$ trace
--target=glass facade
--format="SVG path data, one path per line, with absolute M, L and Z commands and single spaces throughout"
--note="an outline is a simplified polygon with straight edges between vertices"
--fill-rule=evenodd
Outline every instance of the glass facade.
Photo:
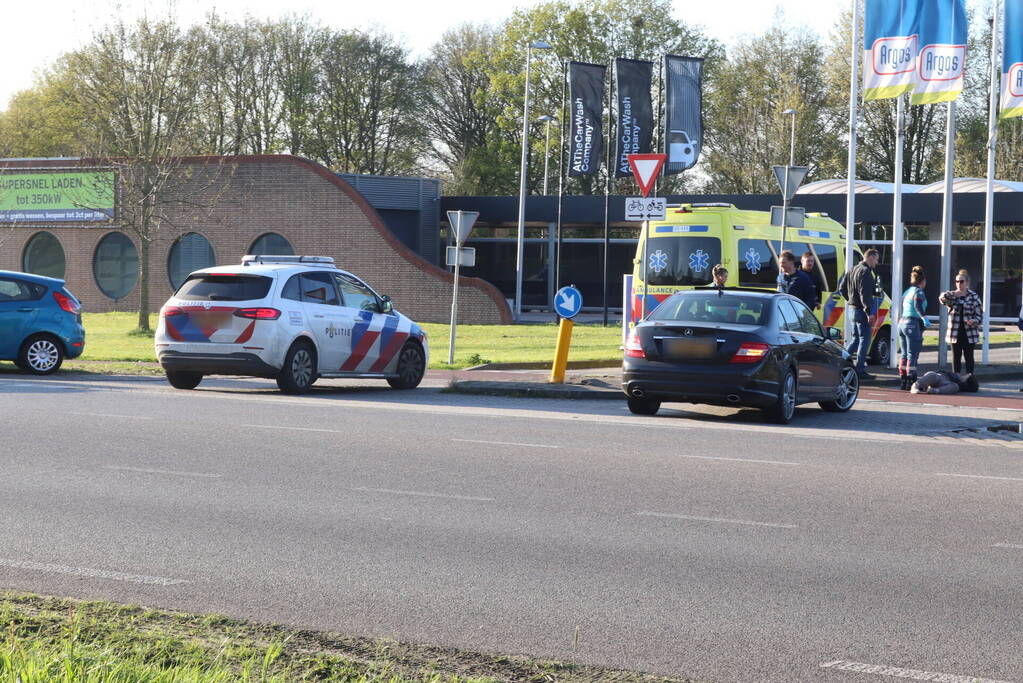
M 197 233 L 188 233 L 179 238 L 173 245 L 170 251 L 168 266 L 168 275 L 172 289 L 176 290 L 191 272 L 215 265 L 215 256 L 212 246 L 205 237 Z
M 23 253 L 22 268 L 24 272 L 61 279 L 65 278 L 66 266 L 65 252 L 58 239 L 52 234 L 48 232 L 38 232 L 28 242 Z
M 115 300 L 122 299 L 132 291 L 137 283 L 139 262 L 138 253 L 132 240 L 121 232 L 112 232 L 103 237 L 97 247 L 93 262 L 93 270 L 96 283 L 104 295 Z

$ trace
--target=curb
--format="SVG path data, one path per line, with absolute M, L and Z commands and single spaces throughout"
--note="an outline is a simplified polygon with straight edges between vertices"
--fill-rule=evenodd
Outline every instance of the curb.
M 543 398 L 597 400 L 611 400 L 624 401 L 626 397 L 620 389 L 594 388 L 577 385 L 545 385 L 533 382 L 508 382 L 468 381 L 462 380 L 453 382 L 443 392 L 474 395 L 501 396 L 519 398 Z

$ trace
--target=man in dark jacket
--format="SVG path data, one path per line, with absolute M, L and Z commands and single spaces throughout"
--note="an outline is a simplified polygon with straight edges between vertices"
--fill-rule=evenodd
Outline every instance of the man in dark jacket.
M 814 285 L 808 274 L 798 267 L 798 263 L 793 252 L 786 250 L 779 255 L 781 267 L 784 274 L 785 288 L 786 293 L 801 299 L 812 311 L 816 304 L 816 294 Z
M 875 295 L 877 287 L 875 271 L 879 261 L 879 252 L 871 247 L 864 254 L 864 259 L 851 270 L 846 280 L 847 314 L 852 313 L 853 321 L 851 340 L 846 348 L 847 352 L 856 355 L 856 371 L 862 380 L 875 378 L 866 371 L 866 362 L 877 312 Z

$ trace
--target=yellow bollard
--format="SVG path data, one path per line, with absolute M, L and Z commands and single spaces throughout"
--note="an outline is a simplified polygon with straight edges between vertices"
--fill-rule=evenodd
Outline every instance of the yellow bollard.
M 561 318 L 559 326 L 554 363 L 553 364 L 549 383 L 564 383 L 565 373 L 574 322 L 569 318 Z

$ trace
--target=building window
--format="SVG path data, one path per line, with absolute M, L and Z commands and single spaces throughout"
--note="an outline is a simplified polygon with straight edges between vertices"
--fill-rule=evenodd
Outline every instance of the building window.
M 106 235 L 100 242 L 96 250 L 93 263 L 94 277 L 101 291 L 110 298 L 115 300 L 122 299 L 134 289 L 138 279 L 138 253 L 131 239 L 122 233 L 113 232 Z
M 61 279 L 65 277 L 66 265 L 65 253 L 58 239 L 52 234 L 48 232 L 39 232 L 30 239 L 24 250 L 22 268 L 24 272 Z
M 168 265 L 168 275 L 172 289 L 177 290 L 191 272 L 215 265 L 215 258 L 213 248 L 205 237 L 197 233 L 188 233 L 179 238 L 171 248 Z
M 281 235 L 274 233 L 266 233 L 254 241 L 248 253 L 252 255 L 293 255 L 294 251 L 289 241 Z

